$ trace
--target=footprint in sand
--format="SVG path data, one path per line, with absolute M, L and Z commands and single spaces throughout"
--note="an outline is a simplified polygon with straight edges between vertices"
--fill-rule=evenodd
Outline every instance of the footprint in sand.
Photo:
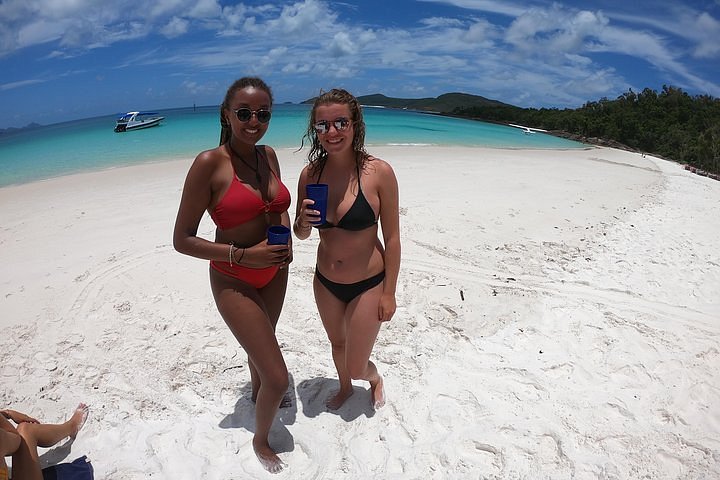
M 505 459 L 501 450 L 491 445 L 474 440 L 467 440 L 463 442 L 460 454 L 463 459 L 465 465 L 472 465 L 472 471 L 484 476 L 500 474 L 503 470 L 505 465 Z
M 344 470 L 347 471 L 347 459 L 341 458 L 338 453 L 340 450 L 336 448 L 329 448 L 326 443 L 313 440 L 309 442 L 305 439 L 297 437 L 295 439 L 295 448 L 293 452 L 285 457 L 285 459 L 294 471 L 303 472 L 303 477 L 308 478 L 322 478 L 331 477 L 331 473 Z
M 542 369 L 547 375 L 551 377 L 556 379 L 561 378 L 569 378 L 573 373 L 575 369 L 573 365 L 569 363 L 564 363 L 560 364 L 556 364 Z

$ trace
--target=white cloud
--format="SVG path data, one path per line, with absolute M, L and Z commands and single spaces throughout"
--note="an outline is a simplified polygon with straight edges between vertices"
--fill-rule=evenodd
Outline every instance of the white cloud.
M 496 1 L 490 0 L 418 0 L 421 1 L 435 3 L 442 3 L 473 10 L 499 14 L 513 17 L 518 16 L 527 10 L 527 7 L 523 4 L 515 4 L 512 2 L 500 0 Z
M 49 19 L 64 19 L 81 16 L 94 9 L 94 3 L 90 0 L 61 0 L 53 1 L 31 0 L 25 3 L 29 10 L 35 12 L 44 18 Z
M 49 42 L 61 38 L 63 32 L 65 27 L 59 24 L 50 24 L 43 20 L 39 20 L 24 26 L 17 32 L 15 40 L 17 48 Z
M 45 80 L 37 79 L 33 79 L 29 80 L 25 80 L 16 82 L 12 82 L 4 84 L 0 84 L 0 91 L 4 91 L 41 83 L 45 83 Z
M 268 21 L 268 26 L 287 37 L 297 37 L 306 38 L 308 33 L 312 34 L 329 30 L 335 30 L 334 23 L 337 19 L 337 15 L 328 10 L 326 4 L 316 0 L 306 0 L 303 2 L 299 2 L 283 7 L 279 18 Z
M 168 38 L 172 38 L 180 36 L 188 32 L 189 23 L 187 20 L 177 17 L 173 17 L 165 26 L 160 29 L 160 33 Z
M 428 27 L 433 28 L 458 27 L 462 27 L 463 23 L 460 19 L 447 18 L 443 17 L 430 17 L 430 18 L 421 19 L 420 23 Z
M 16 21 L 25 17 L 27 11 L 29 11 L 27 0 L 6 0 L 0 3 L 0 19 L 3 19 L 3 23 L 10 23 Z
M 715 58 L 720 57 L 720 23 L 707 13 L 702 13 L 697 18 L 695 22 L 695 28 L 691 30 L 697 33 L 696 39 L 697 45 L 694 51 L 694 56 L 698 58 Z
M 334 36 L 328 48 L 330 55 L 337 58 L 357 53 L 357 46 L 354 41 L 347 32 L 337 32 Z
M 243 4 L 239 4 L 235 6 L 227 6 L 222 8 L 221 15 L 221 19 L 231 28 L 235 28 L 239 26 L 245 20 L 246 10 Z
M 671 8 L 658 11 L 653 10 L 648 14 L 641 15 L 612 12 L 610 17 L 639 26 L 650 27 L 655 30 L 671 34 L 677 40 L 684 40 L 690 44 L 689 50 L 695 58 L 712 58 L 720 56 L 720 50 L 718 38 L 720 38 L 720 22 L 707 12 L 699 11 L 684 2 L 673 3 Z
M 94 0 L 8 0 L 0 3 L 0 56 L 9 54 L 16 50 L 35 45 L 56 41 L 67 47 L 76 48 L 92 48 L 109 45 L 118 41 L 125 41 L 159 31 L 169 37 L 176 37 L 190 31 L 192 22 L 197 21 L 201 27 L 214 26 L 212 22 L 219 26 L 223 11 L 216 0 L 161 0 L 149 3 L 141 0 L 130 0 L 123 2 L 98 2 Z
M 164 43 L 163 50 L 137 51 L 130 57 L 118 58 L 113 67 L 167 65 L 188 75 L 234 75 L 239 71 L 276 76 L 287 84 L 314 83 L 333 79 L 367 89 L 376 82 L 384 92 L 394 87 L 379 80 L 391 75 L 398 94 L 462 89 L 493 98 L 564 104 L 581 103 L 596 95 L 610 95 L 626 89 L 629 82 L 602 60 L 600 53 L 630 57 L 669 74 L 669 82 L 681 78 L 685 84 L 717 92 L 719 87 L 694 75 L 683 56 L 691 53 L 700 59 L 719 56 L 719 24 L 712 16 L 685 9 L 676 17 L 689 43 L 684 50 L 669 43 L 670 23 L 662 23 L 664 35 L 658 33 L 660 21 L 648 16 L 640 29 L 630 16 L 618 21 L 618 13 L 567 8 L 561 4 L 533 8 L 511 2 L 482 0 L 430 1 L 472 9 L 473 15 L 427 17 L 410 26 L 402 22 L 362 21 L 342 15 L 348 6 L 320 0 L 299 0 L 281 3 L 253 4 L 238 3 L 221 7 L 217 0 L 163 0 L 149 4 L 137 1 L 99 3 L 92 0 L 9 0 L 0 4 L 0 56 L 31 45 L 48 44 L 48 58 L 67 58 L 95 48 L 159 33 L 176 41 Z M 185 91 L 200 87 L 208 82 L 188 80 Z M 192 49 L 181 41 L 187 34 L 193 34 Z
M 282 68 L 282 72 L 288 74 L 306 74 L 312 72 L 312 65 L 309 63 L 303 63 L 289 62 Z
M 587 39 L 600 35 L 609 22 L 601 13 L 582 11 L 574 13 L 565 11 L 554 5 L 551 10 L 532 9 L 522 14 L 512 22 L 505 35 L 505 40 L 519 50 L 532 54 L 550 57 L 567 53 L 575 53 L 582 50 Z
M 497 37 L 497 28 L 485 20 L 476 20 L 470 25 L 462 36 L 461 41 L 476 44 L 482 44 L 488 40 Z
M 182 10 L 186 2 L 183 0 L 156 0 L 146 4 L 146 10 L 151 17 L 162 17 L 172 15 Z
M 211 94 L 217 91 L 219 87 L 216 82 L 204 83 L 199 83 L 195 81 L 186 80 L 181 83 L 180 88 L 185 93 L 192 96 L 195 96 L 207 94 Z
M 54 50 L 44 57 L 45 59 L 60 58 L 64 58 L 66 57 L 66 53 L 62 51 L 56 50 Z
M 196 0 L 193 5 L 188 11 L 187 15 L 192 18 L 211 18 L 219 16 L 222 10 L 222 8 L 216 0 Z

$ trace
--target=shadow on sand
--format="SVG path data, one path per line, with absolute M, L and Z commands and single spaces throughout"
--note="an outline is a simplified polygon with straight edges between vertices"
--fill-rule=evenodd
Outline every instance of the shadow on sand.
M 294 440 L 286 426 L 294 424 L 297 416 L 297 400 L 294 395 L 295 389 L 294 381 L 291 374 L 289 377 L 289 386 L 287 394 L 290 400 L 290 407 L 280 408 L 274 420 L 270 431 L 269 440 L 274 449 L 277 453 L 292 452 L 294 449 Z M 251 399 L 251 384 L 249 381 L 241 390 L 241 396 L 236 402 L 233 413 L 226 416 L 220 421 L 219 426 L 222 428 L 243 428 L 251 432 L 255 433 L 255 404 Z
M 318 416 L 321 412 L 326 412 L 337 415 L 347 422 L 351 422 L 363 414 L 367 417 L 372 417 L 376 414 L 372 406 L 370 390 L 362 388 L 357 386 L 353 386 L 354 394 L 337 410 L 329 410 L 326 405 L 327 399 L 335 392 L 339 389 L 339 383 L 336 379 L 332 379 L 324 377 L 319 377 L 302 381 L 297 387 L 297 394 L 303 406 L 303 413 L 308 417 L 312 418 Z
M 61 463 L 69 457 L 74 439 L 69 439 L 69 440 L 59 445 L 54 446 L 42 454 L 38 457 L 41 468 L 44 468 Z

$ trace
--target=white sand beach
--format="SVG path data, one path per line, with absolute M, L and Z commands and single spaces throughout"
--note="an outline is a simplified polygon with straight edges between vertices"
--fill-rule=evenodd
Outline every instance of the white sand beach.
M 90 404 L 90 418 L 73 444 L 42 451 L 44 462 L 70 461 L 84 454 L 92 461 L 97 479 L 431 479 L 720 479 L 720 182 L 692 174 L 673 162 L 607 148 L 559 151 L 439 147 L 382 146 L 368 149 L 393 165 L 399 181 L 403 250 L 396 317 L 382 328 L 373 356 L 385 380 L 388 404 L 376 412 L 371 409 L 367 384 L 357 383 L 355 395 L 337 412 L 325 411 L 324 399 L 337 384 L 330 348 L 315 307 L 311 286 L 317 237 L 295 242 L 288 294 L 277 332 L 291 376 L 293 406 L 280 411 L 270 440 L 288 467 L 277 476 L 264 472 L 250 445 L 255 422 L 245 355 L 216 311 L 209 288 L 207 263 L 174 252 L 171 235 L 184 177 L 192 158 L 77 175 L 0 189 L 0 406 L 19 410 L 49 422 L 59 421 L 81 401 Z M 303 155 L 290 149 L 278 151 L 285 181 L 294 197 Z M 207 214 L 199 234 L 212 239 L 214 227 Z

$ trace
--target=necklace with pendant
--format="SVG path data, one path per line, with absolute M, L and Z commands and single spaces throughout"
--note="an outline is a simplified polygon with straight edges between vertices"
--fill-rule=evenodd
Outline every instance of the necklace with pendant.
M 261 182 L 261 176 L 259 170 L 259 160 L 257 152 L 257 149 L 255 149 L 255 155 L 256 163 L 255 168 L 248 162 L 237 152 L 235 150 L 232 146 L 230 141 L 228 141 L 227 144 L 232 154 L 240 159 L 242 163 L 252 170 L 255 174 L 256 182 L 257 180 L 258 186 Z

